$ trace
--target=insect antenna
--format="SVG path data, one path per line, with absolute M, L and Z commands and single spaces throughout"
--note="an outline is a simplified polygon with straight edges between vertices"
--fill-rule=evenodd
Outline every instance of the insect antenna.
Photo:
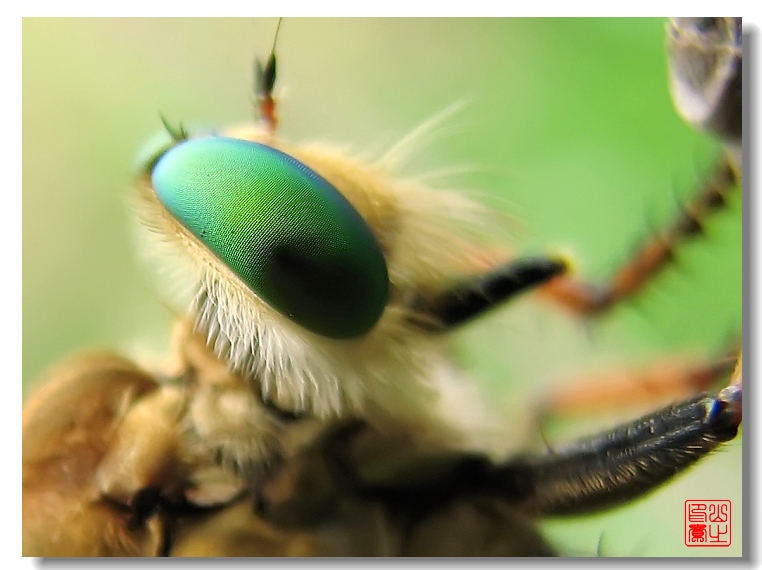
M 276 80 L 277 65 L 275 52 L 279 32 L 283 18 L 279 18 L 274 37 L 270 55 L 265 64 L 258 58 L 255 59 L 255 83 L 254 88 L 256 99 L 256 105 L 260 120 L 263 121 L 269 133 L 274 134 L 277 127 L 278 119 L 276 109 L 276 102 L 273 96 L 273 91 Z

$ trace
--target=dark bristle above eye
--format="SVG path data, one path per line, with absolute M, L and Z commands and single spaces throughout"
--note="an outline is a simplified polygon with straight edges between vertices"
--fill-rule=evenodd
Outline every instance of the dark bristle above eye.
M 167 119 L 162 115 L 160 115 L 160 119 L 166 131 L 172 138 L 176 142 L 180 142 L 189 139 L 189 134 L 188 132 L 182 123 L 178 123 L 178 127 L 171 125 Z

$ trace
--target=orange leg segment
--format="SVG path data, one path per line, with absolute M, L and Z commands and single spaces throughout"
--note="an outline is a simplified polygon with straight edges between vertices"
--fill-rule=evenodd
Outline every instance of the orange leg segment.
M 585 283 L 566 276 L 561 276 L 552 280 L 541 289 L 542 293 L 573 312 L 582 315 L 597 315 L 606 311 L 619 302 L 635 295 L 673 259 L 677 247 L 686 240 L 702 233 L 704 219 L 726 206 L 729 192 L 740 185 L 740 180 L 735 170 L 728 160 L 723 160 L 718 166 L 714 173 L 705 183 L 696 197 L 687 204 L 678 218 L 666 231 L 647 240 L 632 259 L 623 266 L 608 283 L 602 285 Z

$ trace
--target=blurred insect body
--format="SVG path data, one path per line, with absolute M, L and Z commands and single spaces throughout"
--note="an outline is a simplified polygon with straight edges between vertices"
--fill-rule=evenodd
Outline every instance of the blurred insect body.
M 48 384 L 29 401 L 24 412 L 24 554 L 32 555 L 546 555 L 554 553 L 533 522 L 542 515 L 585 512 L 619 504 L 648 491 L 734 436 L 740 422 L 740 366 L 730 388 L 696 397 L 555 453 L 504 460 L 478 396 L 446 353 L 447 332 L 521 292 L 545 284 L 548 293 L 580 312 L 589 298 L 615 302 L 633 293 L 641 282 L 601 294 L 566 279 L 566 262 L 548 256 L 507 261 L 487 252 L 480 228 L 488 218 L 486 211 L 463 196 L 392 177 L 381 168 L 322 146 L 293 146 L 277 138 L 273 88 L 276 76 L 274 52 L 258 73 L 263 125 L 235 126 L 210 135 L 188 136 L 184 129 L 168 129 L 173 140 L 146 163 L 137 183 L 137 205 L 161 261 L 176 271 L 173 281 L 186 285 L 191 311 L 175 325 L 175 366 L 153 377 L 120 358 L 104 355 L 76 359 L 51 372 Z M 646 278 L 663 264 L 663 259 L 645 272 Z M 687 234 L 677 232 L 669 247 Z
M 741 166 L 742 126 L 742 61 L 741 30 L 737 19 L 695 18 L 676 18 L 671 22 L 668 32 L 668 47 L 671 88 L 676 108 L 682 117 L 695 128 L 706 131 L 720 138 L 727 146 L 737 166 Z

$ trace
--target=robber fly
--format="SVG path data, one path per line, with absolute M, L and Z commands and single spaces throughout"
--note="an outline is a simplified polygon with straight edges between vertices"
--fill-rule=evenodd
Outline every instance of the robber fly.
M 24 414 L 24 553 L 31 555 L 547 555 L 559 552 L 534 526 L 543 516 L 577 514 L 608 508 L 641 496 L 735 435 L 740 423 L 740 366 L 725 358 L 702 369 L 705 383 L 729 384 L 588 440 L 517 456 L 503 457 L 477 395 L 452 360 L 449 336 L 522 293 L 538 289 L 547 300 L 579 314 L 600 313 L 629 298 L 664 266 L 675 248 L 724 202 L 740 179 L 740 99 L 734 99 L 740 78 L 740 21 L 673 21 L 668 31 L 677 106 L 691 123 L 720 137 L 729 150 L 681 220 L 644 246 L 609 285 L 591 287 L 570 276 L 568 260 L 556 255 L 513 255 L 485 246 L 483 228 L 490 216 L 463 193 L 433 189 L 420 181 L 395 177 L 386 169 L 321 145 L 292 145 L 280 137 L 275 96 L 278 68 L 275 50 L 255 68 L 259 121 L 215 130 L 197 130 L 166 118 L 164 140 L 144 157 L 136 183 L 135 209 L 178 297 L 188 302 L 174 325 L 172 365 L 149 371 L 111 353 L 78 357 L 59 366 L 27 404 Z M 707 53 L 722 73 L 696 73 L 695 58 Z

